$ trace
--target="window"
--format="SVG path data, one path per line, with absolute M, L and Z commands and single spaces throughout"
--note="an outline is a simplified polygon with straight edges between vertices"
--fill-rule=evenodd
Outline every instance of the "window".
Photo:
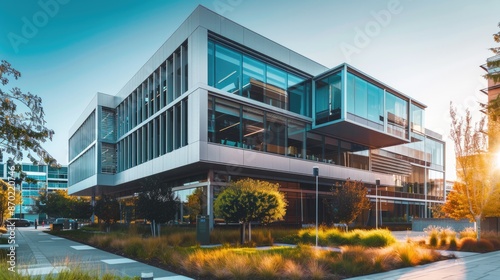
M 288 144 L 287 151 L 287 155 L 291 157 L 303 158 L 304 154 L 303 150 L 305 133 L 305 125 L 303 122 L 292 120 L 288 120 L 288 127 L 287 132 L 288 136 L 287 143 Z
M 264 112 L 260 110 L 250 107 L 243 106 L 243 131 L 242 135 L 243 139 L 243 147 L 249 149 L 261 151 L 265 151 L 264 142 Z
M 411 118 L 412 116 L 411 123 L 411 128 L 413 132 L 421 133 L 421 134 L 425 133 L 424 122 L 424 110 L 421 108 L 413 104 L 412 103 L 410 107 L 411 109 Z
M 262 102 L 264 102 L 265 71 L 265 64 L 255 59 L 251 58 L 247 56 L 243 56 L 243 85 L 242 89 L 243 93 L 242 95 L 248 98 Z
M 216 50 L 215 57 L 215 87 L 224 91 L 232 93 L 239 93 L 240 83 L 239 79 L 241 75 L 241 54 L 220 45 L 216 45 L 215 50 Z
M 223 99 L 216 99 L 215 106 L 215 112 L 213 121 L 214 125 L 213 129 L 214 129 L 212 142 L 213 142 L 230 146 L 241 147 L 240 134 L 240 106 L 232 102 L 227 101 Z
M 315 104 L 316 110 L 316 125 L 340 119 L 341 117 L 341 110 L 342 106 L 341 102 L 342 98 L 341 96 L 342 94 L 341 90 L 342 72 L 338 72 L 320 80 L 316 81 L 316 89 Z
M 283 109 L 292 111 L 303 115 L 310 116 L 311 80 L 291 73 L 276 65 L 271 64 L 240 51 L 231 48 L 213 41 L 209 41 L 208 46 L 208 84 L 223 91 L 236 94 Z M 289 101 L 293 92 L 293 104 L 290 106 Z
M 102 143 L 101 150 L 101 173 L 105 173 L 112 174 L 116 173 L 116 156 L 115 145 L 106 143 Z
M 407 129 L 408 129 L 407 114 L 407 110 L 408 102 L 388 92 L 387 91 L 386 98 L 386 114 L 388 126 L 387 128 L 387 132 L 396 136 L 403 138 L 408 138 L 408 134 Z
M 285 155 L 287 146 L 286 145 L 286 118 L 276 114 L 266 113 L 266 124 L 267 128 L 266 133 L 266 144 L 267 142 L 266 151 L 268 152 L 278 154 Z

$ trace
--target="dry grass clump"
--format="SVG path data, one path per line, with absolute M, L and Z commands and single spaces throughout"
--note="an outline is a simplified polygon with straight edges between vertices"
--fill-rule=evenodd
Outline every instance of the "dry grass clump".
M 466 238 L 468 237 L 472 238 L 476 238 L 477 236 L 477 234 L 474 228 L 470 227 L 468 227 L 461 231 L 460 231 L 459 235 L 460 239 Z
M 457 233 L 453 229 L 449 227 L 445 228 L 434 226 L 430 226 L 423 230 L 429 235 L 428 241 L 429 239 L 429 246 L 434 247 L 444 247 L 449 246 L 450 249 L 456 249 L 457 245 L 456 237 Z
M 253 248 L 229 248 L 197 249 L 187 255 L 184 259 L 180 260 L 180 265 L 186 272 L 190 271 L 199 277 L 218 279 L 340 279 L 344 277 L 348 277 L 371 274 L 398 268 L 423 264 L 441 259 L 441 255 L 433 250 L 420 248 L 417 244 L 405 243 L 395 243 L 390 246 L 382 248 L 367 248 L 363 246 L 348 246 L 342 247 L 342 253 L 328 251 L 310 246 L 302 245 L 295 248 L 285 248 L 264 251 Z
M 469 237 L 465 237 L 460 240 L 460 247 L 459 247 L 461 251 L 474 252 L 489 252 L 494 250 L 494 246 L 489 240 L 485 239 L 478 240 L 475 238 Z

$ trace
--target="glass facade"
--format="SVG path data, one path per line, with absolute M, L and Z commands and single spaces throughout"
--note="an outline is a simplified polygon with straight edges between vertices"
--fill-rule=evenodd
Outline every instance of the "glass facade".
M 178 149 L 187 145 L 188 133 L 188 103 L 186 98 L 177 103 L 142 125 L 135 127 L 133 131 L 120 139 L 116 145 L 109 143 L 102 143 L 101 154 L 101 172 L 111 174 L 123 171 Z M 118 155 L 114 156 L 117 150 Z
M 311 116 L 311 83 L 310 78 L 296 74 L 291 71 L 267 62 L 265 59 L 256 57 L 249 54 L 244 51 L 222 44 L 213 40 L 209 40 L 208 49 L 208 84 L 216 88 L 226 92 L 235 94 L 282 109 L 306 116 Z
M 69 165 L 69 185 L 75 184 L 79 182 L 96 174 L 96 163 L 95 144 Z
M 76 132 L 72 136 L 69 141 L 69 158 L 70 162 L 73 159 L 84 150 L 93 142 L 96 140 L 96 130 L 95 115 L 95 111 L 93 111 Z
M 398 95 L 365 77 L 356 73 L 348 67 L 344 68 L 348 70 L 339 70 L 316 79 L 315 82 L 315 126 L 324 125 L 328 123 L 334 123 L 345 118 L 349 120 L 375 130 L 383 132 L 404 139 L 409 139 L 409 130 L 408 113 L 409 101 Z M 414 130 L 423 133 L 423 109 L 413 105 L 412 112 Z M 344 117 L 344 110 L 347 112 Z M 345 78 L 345 88 L 343 84 Z
M 347 112 L 365 120 L 365 124 L 379 130 L 383 130 L 384 118 L 383 109 L 384 111 L 384 90 L 370 82 L 349 72 L 347 74 Z
M 209 142 L 240 148 L 249 149 L 286 156 L 350 167 L 365 170 L 369 170 L 369 148 L 362 145 L 311 132 L 310 126 L 303 121 L 297 120 L 286 116 L 230 101 L 226 99 L 210 96 L 208 102 L 208 138 Z
M 136 128 L 136 126 L 147 120 L 163 108 L 167 106 L 187 91 L 188 81 L 187 70 L 188 72 L 188 48 L 186 41 L 156 69 L 152 72 L 150 76 L 146 79 L 117 106 L 117 126 L 118 130 L 117 137 L 120 138 L 130 131 Z

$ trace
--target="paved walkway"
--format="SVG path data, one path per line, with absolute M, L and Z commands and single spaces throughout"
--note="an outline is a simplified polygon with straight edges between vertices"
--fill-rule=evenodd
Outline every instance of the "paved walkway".
M 485 280 L 496 280 L 500 279 L 500 251 L 488 253 L 452 252 L 442 250 L 442 254 L 453 254 L 458 258 L 441 261 L 419 266 L 399 269 L 386 272 L 351 278 L 353 280 L 388 280 L 396 279 L 400 280 L 409 279 L 416 280 L 420 279 L 425 280 L 443 279 L 456 280 L 474 280 L 478 279 Z M 398 241 L 405 242 L 409 238 L 414 240 L 423 239 L 427 236 L 424 232 L 402 231 L 400 232 L 392 232 Z
M 39 227 L 35 230 L 34 227 L 16 229 L 16 243 L 19 245 L 16 251 L 17 258 L 16 265 L 19 273 L 33 275 L 45 275 L 51 273 L 55 274 L 62 270 L 78 268 L 84 270 L 99 271 L 101 274 L 106 273 L 111 273 L 119 276 L 140 277 L 142 273 L 153 273 L 155 280 L 186 280 L 191 278 L 179 275 L 127 258 L 99 250 L 93 247 L 55 236 L 49 234 L 43 231 L 48 229 Z
M 348 278 L 358 280 L 365 279 L 376 280 L 399 279 L 412 279 L 432 280 L 437 279 L 462 280 L 474 280 L 478 279 L 485 280 L 498 280 L 500 277 L 500 252 L 496 251 L 491 253 L 477 254 L 471 253 L 462 255 L 458 259 L 454 259 L 436 262 L 420 266 L 394 270 L 387 272 L 352 278 Z

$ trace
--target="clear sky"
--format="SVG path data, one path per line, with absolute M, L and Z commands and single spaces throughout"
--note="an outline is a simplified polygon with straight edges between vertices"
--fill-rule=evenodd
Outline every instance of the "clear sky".
M 333 67 L 346 62 L 394 88 L 426 104 L 426 127 L 442 134 L 445 140 L 449 140 L 449 104 L 452 100 L 462 112 L 466 108 L 478 111 L 478 101 L 485 101 L 485 95 L 478 91 L 486 86 L 486 81 L 481 77 L 484 73 L 479 67 L 492 53 L 487 49 L 495 45 L 491 35 L 498 31 L 500 0 L 471 1 L 459 0 L 438 1 L 424 0 L 350 0 L 312 1 L 294 0 L 214 0 L 198 1 L 134 0 L 34 0 L 2 1 L 0 5 L 0 59 L 5 59 L 22 73 L 22 78 L 12 84 L 42 97 L 48 126 L 56 131 L 55 138 L 44 147 L 64 165 L 68 162 L 68 131 L 97 91 L 115 95 L 195 8 L 201 4 L 244 26 L 328 67 Z M 447 141 L 448 178 L 454 177 L 453 144 Z

